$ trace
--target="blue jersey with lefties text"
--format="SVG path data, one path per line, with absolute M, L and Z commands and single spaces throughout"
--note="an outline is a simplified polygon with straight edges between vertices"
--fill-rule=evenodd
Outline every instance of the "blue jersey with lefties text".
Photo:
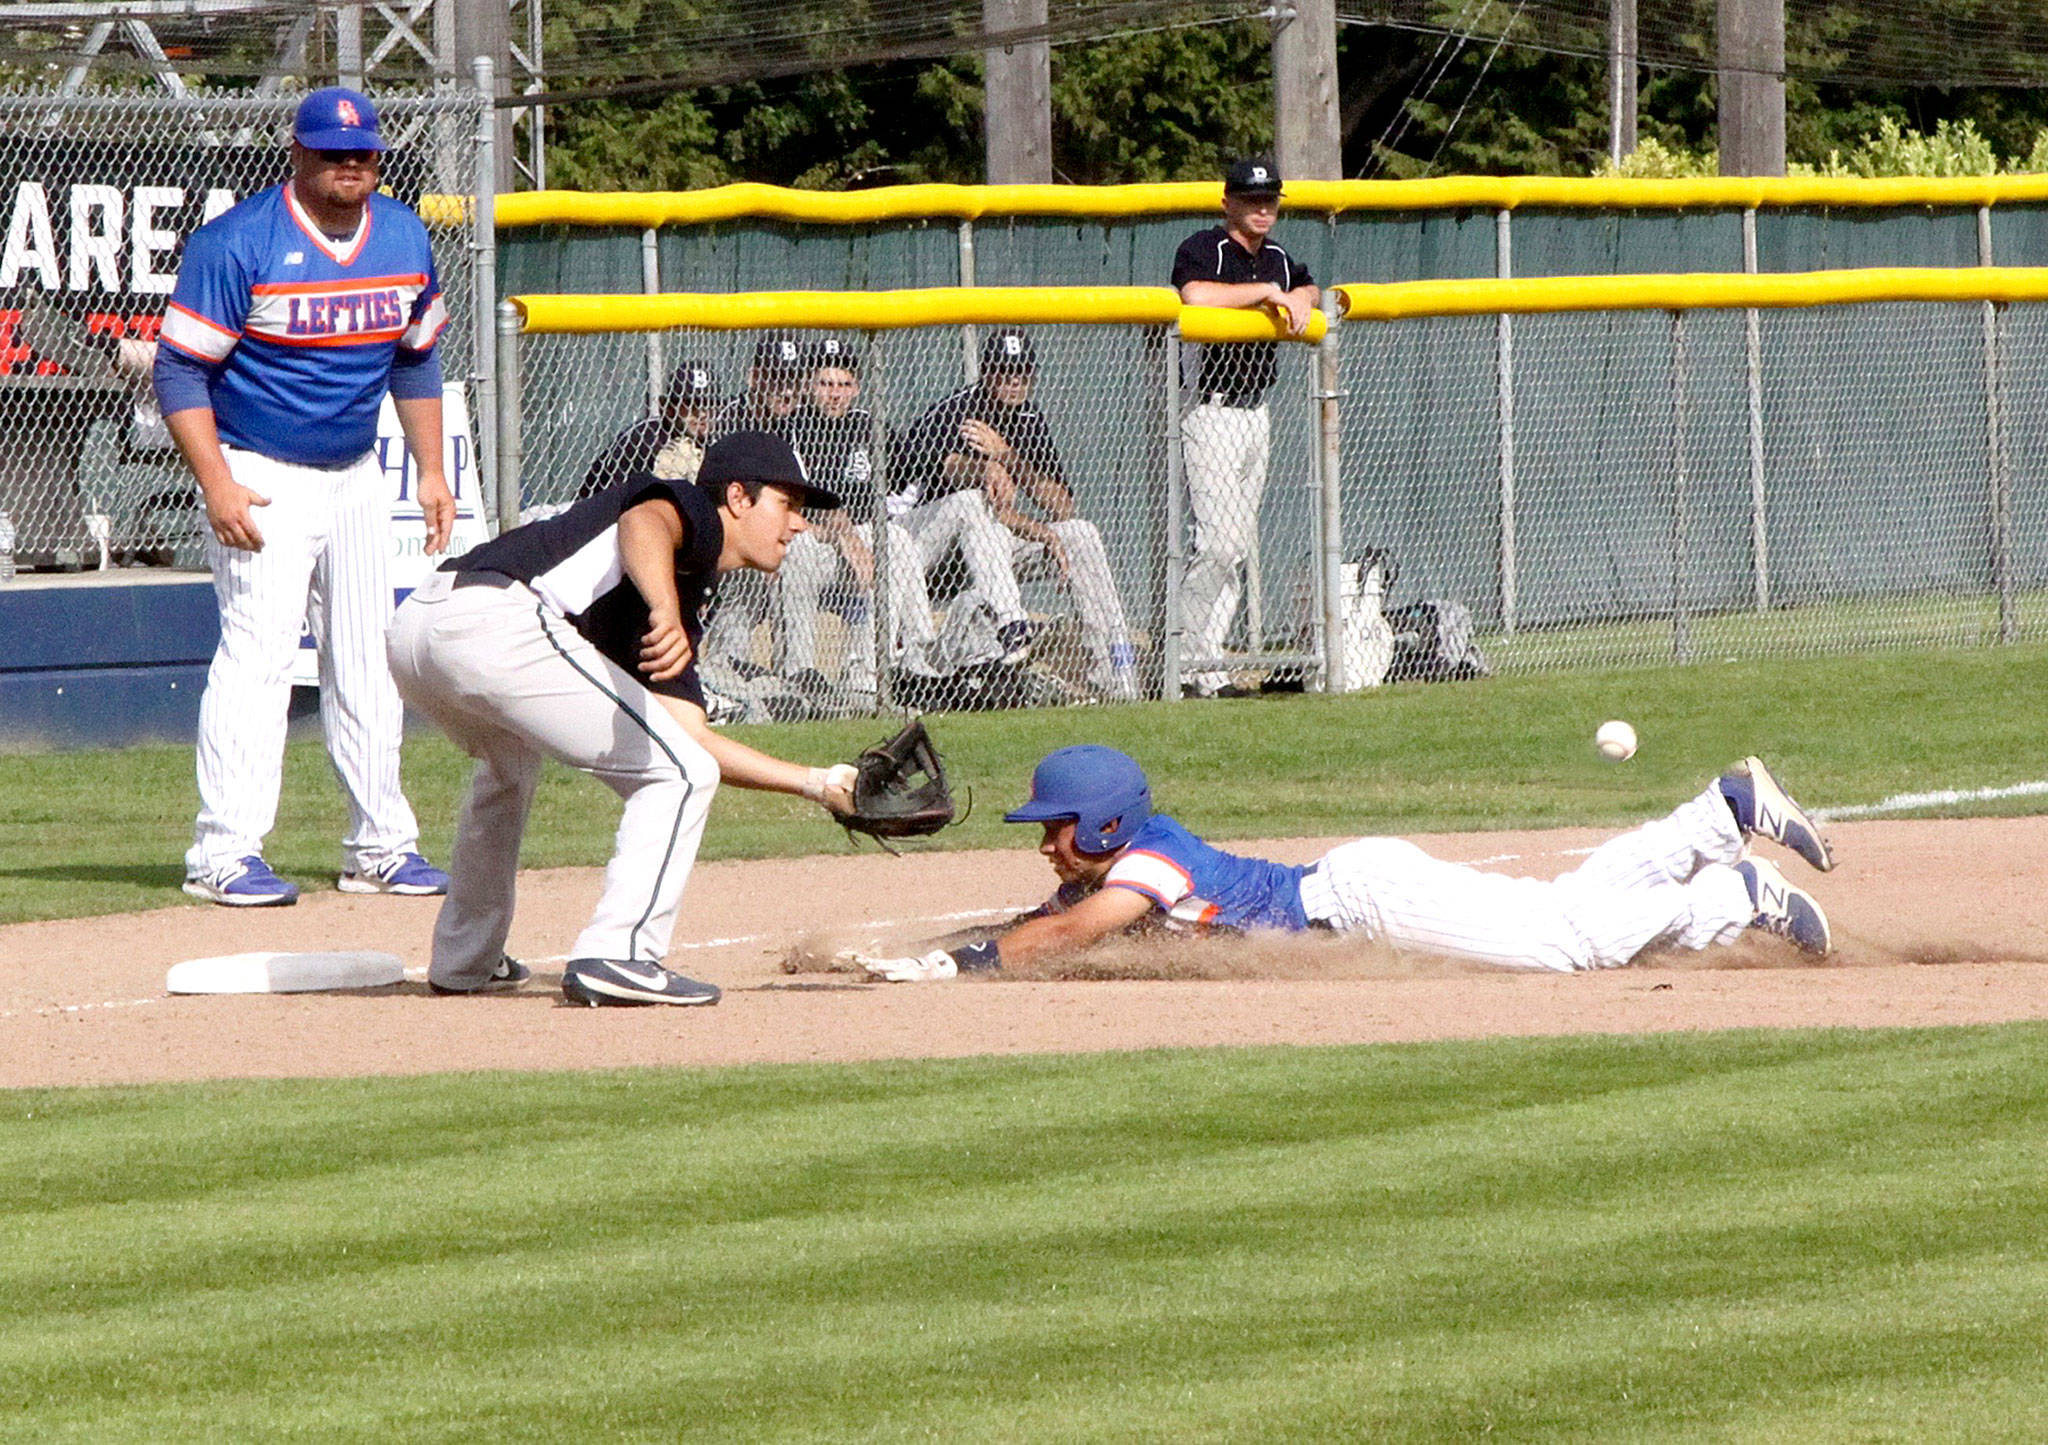
M 1302 931 L 1309 927 L 1300 899 L 1300 882 L 1306 868 L 1228 853 L 1201 840 L 1169 816 L 1155 814 L 1142 825 L 1105 875 L 1102 886 L 1128 888 L 1150 899 L 1169 924 L 1201 929 Z
M 208 367 L 206 393 L 222 442 L 291 463 L 336 467 L 365 455 L 375 444 L 379 408 L 387 390 L 400 397 L 439 394 L 438 362 L 428 368 L 435 339 L 448 320 L 425 227 L 408 207 L 382 194 L 370 194 L 355 232 L 343 240 L 325 236 L 286 184 L 253 195 L 195 232 L 187 243 L 159 340 L 176 354 L 158 369 L 158 393 L 166 415 L 190 405 L 176 379 L 178 356 Z

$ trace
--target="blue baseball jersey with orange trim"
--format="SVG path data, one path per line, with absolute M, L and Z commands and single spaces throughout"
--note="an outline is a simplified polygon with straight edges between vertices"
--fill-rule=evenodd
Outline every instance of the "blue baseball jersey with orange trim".
M 375 445 L 378 412 L 401 349 L 414 361 L 429 352 L 448 320 L 425 227 L 408 207 L 382 194 L 371 194 L 354 235 L 339 240 L 325 236 L 286 184 L 255 194 L 195 232 L 187 243 L 159 341 L 209 367 L 208 395 L 223 442 L 298 465 L 337 466 L 360 458 Z
M 1309 925 L 1300 900 L 1300 881 L 1307 868 L 1231 854 L 1206 843 L 1169 816 L 1154 814 L 1140 828 L 1106 874 L 1101 886 L 1129 888 L 1150 899 L 1168 924 L 1197 929 L 1304 931 Z

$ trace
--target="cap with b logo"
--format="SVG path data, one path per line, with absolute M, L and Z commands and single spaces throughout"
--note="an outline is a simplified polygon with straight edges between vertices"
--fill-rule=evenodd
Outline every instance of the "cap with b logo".
M 1224 193 L 1228 196 L 1276 198 L 1282 194 L 1282 183 L 1280 173 L 1272 161 L 1264 157 L 1235 161 L 1228 169 L 1224 183 Z
M 671 374 L 664 396 L 664 404 L 670 408 L 693 405 L 708 405 L 718 400 L 718 390 L 715 376 L 709 367 L 698 361 L 683 361 Z
M 1013 328 L 1002 328 L 990 334 L 982 346 L 981 367 L 985 373 L 1021 373 L 1035 370 L 1035 350 L 1029 337 L 1023 331 Z
M 814 341 L 808 349 L 808 365 L 813 370 L 829 368 L 858 373 L 860 367 L 860 356 L 845 339 L 835 336 L 827 336 Z
M 752 367 L 766 376 L 784 379 L 799 377 L 804 369 L 804 353 L 794 334 L 787 332 L 771 332 L 758 342 L 753 355 Z
M 376 111 L 367 96 L 355 90 L 336 86 L 313 91 L 302 100 L 296 112 L 293 136 L 298 143 L 310 150 L 386 150 L 387 146 L 380 133 Z

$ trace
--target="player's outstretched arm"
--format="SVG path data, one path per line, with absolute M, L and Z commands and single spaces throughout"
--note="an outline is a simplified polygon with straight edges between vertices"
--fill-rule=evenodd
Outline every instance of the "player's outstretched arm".
M 818 803 L 833 815 L 851 813 L 856 770 L 849 764 L 813 767 L 783 760 L 746 745 L 710 727 L 703 708 L 686 700 L 656 693 L 657 699 L 686 731 L 718 764 L 722 782 L 747 789 L 782 792 Z
M 949 949 L 935 949 L 918 956 L 885 958 L 856 955 L 860 964 L 874 979 L 892 982 L 928 982 L 953 978 L 964 972 L 988 972 L 1003 966 L 1035 963 L 1072 953 L 1135 925 L 1154 908 L 1152 900 L 1128 887 L 1108 887 L 1097 891 L 1064 912 L 1033 916 L 990 941 Z

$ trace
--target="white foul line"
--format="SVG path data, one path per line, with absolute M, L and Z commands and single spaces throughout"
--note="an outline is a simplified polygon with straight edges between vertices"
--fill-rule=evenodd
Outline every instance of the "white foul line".
M 1972 802 L 1989 801 L 2048 794 L 2048 780 L 2025 782 L 2002 787 L 1967 790 L 1941 790 L 1928 792 L 1895 794 L 1876 803 L 1809 810 L 1815 818 L 1824 821 L 1847 818 L 1864 817 Z

